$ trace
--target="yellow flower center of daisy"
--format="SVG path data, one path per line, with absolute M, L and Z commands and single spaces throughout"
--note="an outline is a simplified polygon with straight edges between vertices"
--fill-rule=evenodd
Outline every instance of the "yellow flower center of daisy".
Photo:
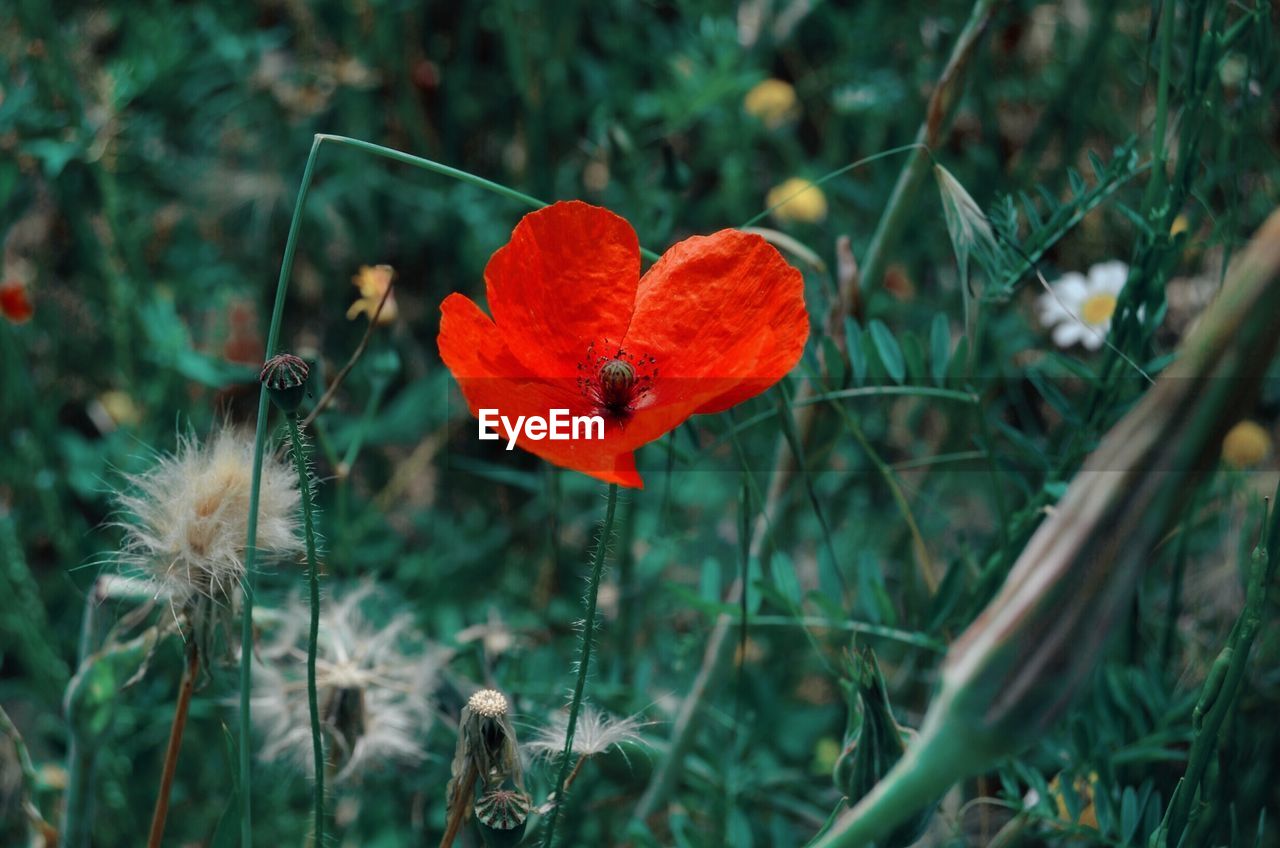
M 1114 314 L 1117 303 L 1117 299 L 1115 295 L 1107 293 L 1099 293 L 1088 297 L 1081 306 L 1081 317 L 1087 323 L 1093 325 L 1100 325 L 1110 320 Z

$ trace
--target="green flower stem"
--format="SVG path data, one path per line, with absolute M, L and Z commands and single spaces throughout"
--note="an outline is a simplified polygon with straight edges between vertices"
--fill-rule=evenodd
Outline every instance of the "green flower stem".
M 268 393 L 265 385 L 260 392 L 255 440 L 247 532 L 243 612 L 241 638 L 239 784 L 241 828 L 241 843 L 244 848 L 251 846 L 251 729 L 250 712 L 253 633 L 252 618 L 254 599 L 257 520 L 260 497 L 261 473 L 267 434 Z M 277 350 L 288 284 L 294 262 L 305 202 L 309 192 L 320 147 L 325 142 L 351 147 L 477 186 L 537 208 L 545 206 L 544 202 L 499 184 L 457 169 L 371 143 L 336 135 L 316 134 L 302 176 L 282 259 L 264 358 L 269 359 Z M 653 252 L 641 249 L 642 255 L 652 260 L 657 258 Z
M 555 787 L 555 799 L 542 843 L 543 848 L 551 848 L 559 815 L 564 805 L 572 759 L 572 747 L 576 725 L 582 702 L 596 628 L 596 612 L 598 591 L 613 525 L 617 502 L 618 484 L 609 484 L 606 512 L 600 535 L 593 557 L 592 569 L 587 591 L 584 627 L 581 642 L 577 678 L 566 728 L 565 746 Z
M 325 816 L 324 805 L 324 792 L 325 764 L 322 731 L 320 722 L 316 676 L 317 646 L 319 631 L 320 598 L 319 579 L 313 521 L 313 497 L 307 465 L 305 445 L 295 416 L 286 417 L 299 481 L 302 500 L 310 598 L 310 633 L 307 660 L 307 684 L 314 759 L 314 845 L 323 846 Z
M 449 166 L 383 146 L 343 136 L 322 134 L 317 136 L 317 141 L 328 141 L 336 144 L 355 148 L 364 152 L 383 157 L 482 188 L 536 209 L 549 205 L 544 201 L 502 185 Z M 659 258 L 658 254 L 641 246 L 640 254 L 651 263 Z
M 1152 179 L 1147 188 L 1144 199 L 1144 206 L 1148 211 L 1162 198 L 1167 182 L 1166 166 L 1167 160 L 1166 132 L 1168 109 L 1168 97 L 1172 72 L 1171 68 L 1174 22 L 1177 7 L 1171 1 L 1160 5 L 1159 35 L 1160 45 L 1159 74 L 1157 85 L 1157 101 L 1152 140 L 1153 144 L 1153 160 Z
M 1 704 L 0 707 L 0 736 L 8 739 L 12 745 L 17 759 L 22 779 L 20 789 L 21 803 L 30 821 L 34 843 L 34 836 L 54 832 L 40 811 L 37 803 L 40 782 L 23 737 Z
M 251 800 L 251 661 L 253 650 L 253 630 L 252 617 L 254 601 L 256 542 L 262 467 L 266 444 L 269 400 L 266 384 L 261 387 L 258 407 L 248 516 L 243 595 L 240 670 L 240 705 L 239 786 L 242 848 L 248 848 L 252 845 Z M 314 140 L 306 163 L 288 234 L 279 277 L 264 358 L 269 359 L 277 351 L 286 293 L 293 265 L 306 197 L 309 192 L 322 137 L 317 136 Z
M 96 751 L 84 739 L 79 726 L 68 710 L 69 745 L 67 786 L 59 844 L 61 848 L 78 848 L 88 844 L 89 828 L 89 809 L 93 799 L 92 776 Z M 100 579 L 93 584 L 85 599 L 77 655 L 77 669 L 81 669 L 94 651 L 94 644 L 97 638 L 97 609 L 103 598 Z
M 939 79 L 916 137 L 915 148 L 900 173 L 889 200 L 866 251 L 861 270 L 861 282 L 864 292 L 869 292 L 880 284 L 890 256 L 913 208 L 913 202 L 928 172 L 931 157 L 928 151 L 939 147 L 945 140 L 950 116 L 964 89 L 969 61 L 995 12 L 1004 4 L 1004 0 L 975 0 L 969 19 L 954 46 L 948 62 Z

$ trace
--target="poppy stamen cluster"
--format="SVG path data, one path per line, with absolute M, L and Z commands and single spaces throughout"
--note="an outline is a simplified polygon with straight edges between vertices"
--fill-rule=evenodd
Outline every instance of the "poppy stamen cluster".
M 655 356 L 636 356 L 621 347 L 610 347 L 606 341 L 603 349 L 613 351 L 612 355 L 599 354 L 594 341 L 588 345 L 586 358 L 577 366 L 580 373 L 577 382 L 580 390 L 595 412 L 621 425 L 625 425 L 651 392 L 658 373 Z

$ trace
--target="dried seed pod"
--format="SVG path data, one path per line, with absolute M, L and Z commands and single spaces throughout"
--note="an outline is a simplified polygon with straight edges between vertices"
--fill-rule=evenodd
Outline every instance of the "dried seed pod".
M 498 690 L 486 689 L 475 692 L 462 709 L 455 755 L 451 768 L 452 776 L 447 788 L 447 828 L 441 843 L 442 848 L 449 846 L 476 804 L 477 783 L 482 796 L 514 786 L 522 795 L 524 788 L 516 734 L 509 717 L 507 698 Z
M 508 831 L 523 827 L 531 810 L 532 803 L 530 797 L 519 790 L 500 789 L 488 792 L 481 796 L 476 803 L 475 812 L 476 818 L 485 826 L 492 829 Z

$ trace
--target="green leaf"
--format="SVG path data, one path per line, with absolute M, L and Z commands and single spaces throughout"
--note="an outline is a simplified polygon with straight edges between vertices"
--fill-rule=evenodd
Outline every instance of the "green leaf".
M 770 574 L 774 586 L 789 605 L 789 609 L 799 613 L 803 599 L 803 594 L 792 563 L 784 553 L 778 551 L 772 559 Z
M 921 379 L 925 372 L 925 356 L 923 344 L 920 338 L 910 332 L 902 336 L 901 345 L 908 378 L 913 382 Z
M 1121 843 L 1130 844 L 1139 824 L 1139 809 L 1136 794 L 1132 786 L 1126 786 L 1122 795 L 1121 808 L 1120 829 Z
M 845 317 L 845 325 L 848 354 L 855 385 L 860 386 L 864 383 L 868 370 L 868 363 L 863 332 L 858 322 L 850 317 Z
M 830 389 L 838 389 L 845 386 L 845 358 L 832 338 L 825 336 L 820 341 L 823 353 L 823 362 L 825 366 L 824 384 Z
M 942 386 L 946 382 L 947 368 L 949 363 L 951 338 L 948 317 L 943 313 L 939 313 L 934 316 L 930 330 L 930 353 L 931 375 L 935 385 Z
M 904 382 L 906 373 L 905 364 L 900 346 L 887 326 L 878 319 L 873 319 L 870 323 L 869 328 L 870 334 L 877 353 L 890 378 L 900 384 Z

